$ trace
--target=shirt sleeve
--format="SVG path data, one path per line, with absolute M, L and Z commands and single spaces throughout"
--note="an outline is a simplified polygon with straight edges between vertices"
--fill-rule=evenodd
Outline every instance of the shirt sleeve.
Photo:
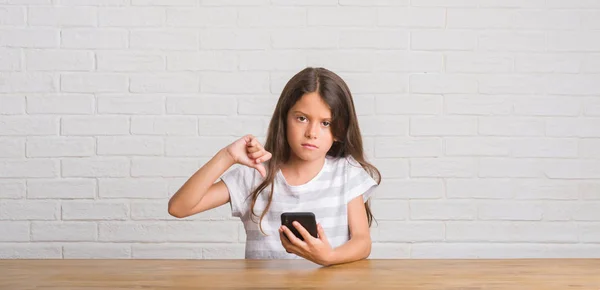
M 221 176 L 221 180 L 224 182 L 228 189 L 230 197 L 230 204 L 233 217 L 241 217 L 246 213 L 248 206 L 249 196 L 251 192 L 254 178 L 254 169 L 241 165 L 236 165 L 235 167 L 230 169 Z
M 357 161 L 352 158 L 348 158 L 348 161 L 346 167 L 346 193 L 345 202 L 347 203 L 357 197 L 361 195 L 363 196 L 363 201 L 366 202 L 373 194 L 378 185 L 376 181 L 371 176 Z

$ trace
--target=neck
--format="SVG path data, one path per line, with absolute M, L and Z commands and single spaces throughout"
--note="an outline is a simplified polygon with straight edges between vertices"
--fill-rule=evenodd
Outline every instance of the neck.
M 281 169 L 288 183 L 292 185 L 304 184 L 312 179 L 320 172 L 323 167 L 325 162 L 325 158 L 323 158 L 311 161 L 306 161 L 293 157 L 282 165 Z

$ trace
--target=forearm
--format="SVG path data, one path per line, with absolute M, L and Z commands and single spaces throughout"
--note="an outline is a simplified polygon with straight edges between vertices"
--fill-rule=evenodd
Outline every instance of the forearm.
M 335 248 L 330 258 L 327 262 L 328 265 L 333 265 L 352 262 L 367 258 L 371 251 L 371 240 L 369 236 L 359 236 L 352 238 L 347 242 L 339 247 Z
M 184 212 L 192 208 L 197 205 L 208 190 L 223 173 L 234 164 L 234 162 L 230 155 L 223 149 L 218 152 L 215 156 L 189 178 L 185 183 L 172 197 L 169 202 L 169 212 Z

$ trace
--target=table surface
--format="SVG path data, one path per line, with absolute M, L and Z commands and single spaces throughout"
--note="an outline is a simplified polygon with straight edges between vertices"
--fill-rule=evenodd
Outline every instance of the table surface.
M 600 259 L 513 259 L 491 260 L 367 260 L 329 267 L 322 267 L 305 260 L 91 260 L 0 260 L 0 289 L 18 290 L 23 289 L 165 289 L 377 289 L 562 289 L 600 289 Z

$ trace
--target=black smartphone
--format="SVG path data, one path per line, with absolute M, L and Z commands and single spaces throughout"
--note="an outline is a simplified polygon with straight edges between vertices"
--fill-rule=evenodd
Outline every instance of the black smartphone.
M 313 237 L 318 238 L 316 219 L 314 213 L 310 212 L 285 212 L 281 214 L 281 224 L 284 225 L 291 230 L 294 235 L 298 238 L 304 241 L 304 239 L 301 234 L 297 231 L 296 227 L 292 223 L 295 221 L 299 222 Z

